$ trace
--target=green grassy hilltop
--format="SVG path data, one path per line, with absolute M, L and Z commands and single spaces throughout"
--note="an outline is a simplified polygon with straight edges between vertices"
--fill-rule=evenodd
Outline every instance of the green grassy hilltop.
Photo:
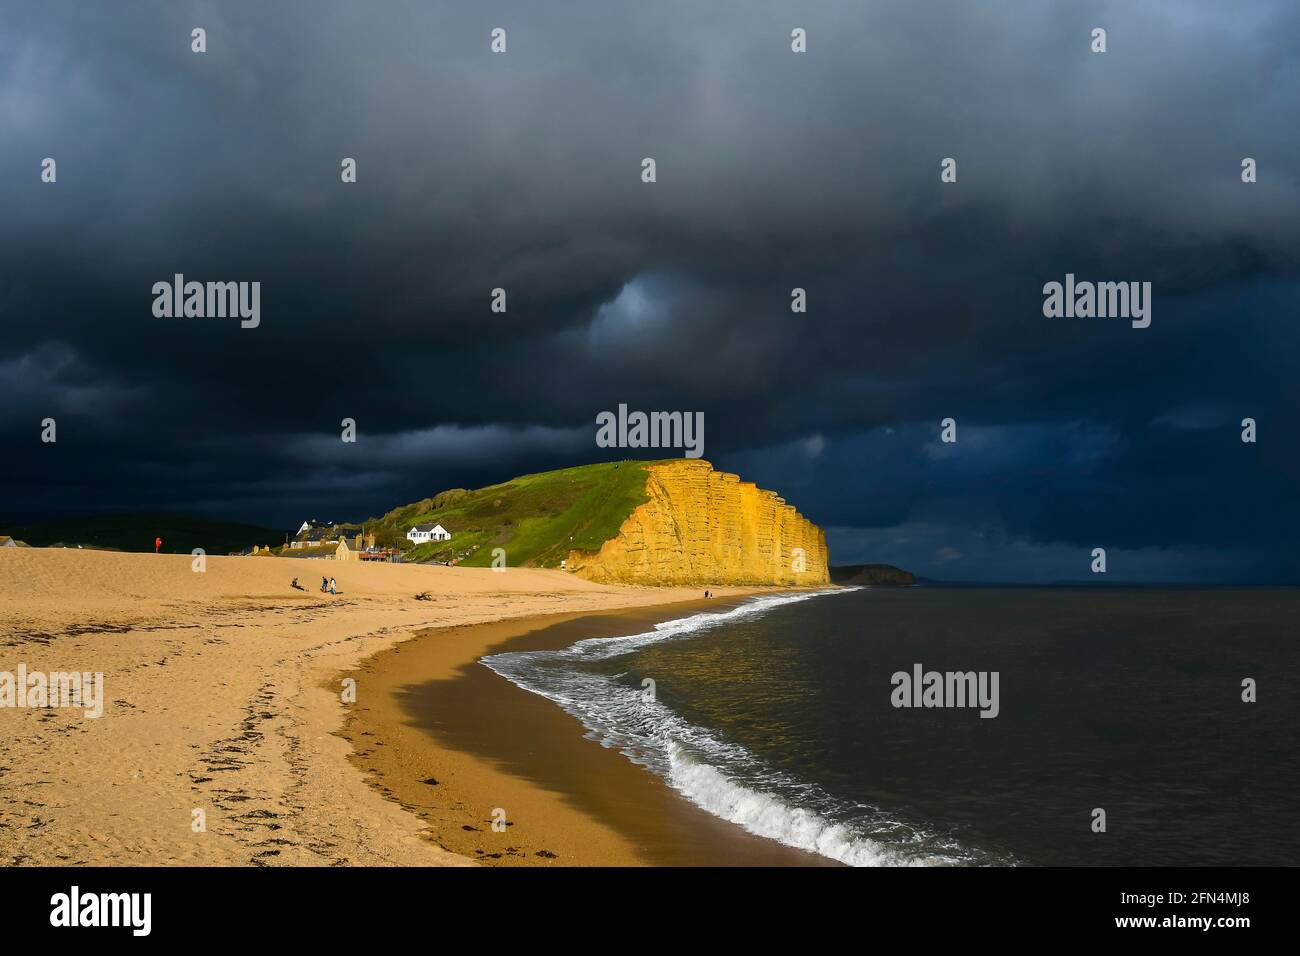
M 504 548 L 507 566 L 557 567 L 572 549 L 597 551 L 604 542 L 616 536 L 625 518 L 645 500 L 646 462 L 628 461 L 588 465 L 529 475 L 476 490 L 452 489 L 365 522 L 366 531 L 374 533 L 379 545 L 408 547 L 405 535 L 412 525 L 441 523 L 453 535 L 451 540 L 420 544 L 407 553 L 405 560 L 418 562 L 459 560 L 464 566 L 491 566 L 493 549 Z

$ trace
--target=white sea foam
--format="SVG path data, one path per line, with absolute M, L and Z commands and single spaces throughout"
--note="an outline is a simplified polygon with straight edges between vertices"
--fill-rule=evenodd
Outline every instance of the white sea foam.
M 821 597 L 851 593 L 862 588 L 839 588 L 841 589 L 761 596 L 724 612 L 703 612 L 683 618 L 662 622 L 651 631 L 625 636 L 605 638 L 593 638 L 580 641 L 568 648 L 554 653 L 591 660 L 602 660 L 630 652 L 647 645 L 691 634 L 748 617 L 758 616 L 780 606 L 802 602 Z
M 745 748 L 723 740 L 680 717 L 658 700 L 646 700 L 638 689 L 619 682 L 623 674 L 609 676 L 582 669 L 581 663 L 609 660 L 655 643 L 678 638 L 687 639 L 705 631 L 789 604 L 861 589 L 843 589 L 759 597 L 727 611 L 702 613 L 658 624 L 653 630 L 621 637 L 585 639 L 559 651 L 510 652 L 483 658 L 481 663 L 525 689 L 554 701 L 584 724 L 590 737 L 656 773 L 695 805 L 756 835 L 854 866 L 982 863 L 982 855 L 926 830 L 896 820 L 880 808 L 844 804 L 810 784 L 773 770 Z
M 790 806 L 774 796 L 738 784 L 711 765 L 698 763 L 681 754 L 680 748 L 670 744 L 669 756 L 670 770 L 668 780 L 672 786 L 702 809 L 740 826 L 748 832 L 854 866 L 917 865 L 940 861 L 914 857 L 908 860 L 878 842 L 856 836 L 848 826 L 831 822 L 812 810 Z

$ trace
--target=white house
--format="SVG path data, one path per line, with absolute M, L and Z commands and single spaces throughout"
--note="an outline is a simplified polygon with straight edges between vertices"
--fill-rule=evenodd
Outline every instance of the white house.
M 417 544 L 432 541 L 449 541 L 452 535 L 440 524 L 424 524 L 413 526 L 407 533 L 406 538 L 410 541 Z

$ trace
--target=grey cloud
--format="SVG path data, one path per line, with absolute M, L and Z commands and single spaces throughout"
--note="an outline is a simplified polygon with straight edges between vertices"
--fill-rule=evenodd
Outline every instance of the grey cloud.
M 867 530 L 925 520 L 954 530 L 1002 527 L 1010 539 L 1071 546 L 1085 524 L 1131 538 L 1124 547 L 1249 551 L 1252 527 L 1263 527 L 1246 570 L 1279 563 L 1278 541 L 1300 528 L 1285 488 L 1299 472 L 1294 311 L 1300 273 L 1300 129 L 1286 120 L 1299 96 L 1300 10 L 1290 3 L 930 2 L 866 6 L 846 0 L 796 10 L 784 2 L 471 4 L 313 2 L 137 3 L 111 8 L 55 0 L 14 10 L 0 39 L 0 254 L 5 260 L 0 357 L 20 420 L 0 419 L 0 442 L 13 466 L 0 488 L 13 511 L 196 505 L 234 517 L 285 522 L 313 500 L 332 513 L 372 513 L 439 490 L 595 457 L 581 436 L 598 411 L 628 405 L 706 412 L 710 457 L 775 483 L 816 520 Z M 1041 285 L 1066 273 L 1155 283 L 1152 329 L 1041 318 Z M 264 322 L 258 330 L 152 318 L 149 288 L 177 271 L 200 280 L 261 280 Z M 38 456 L 22 416 L 57 393 L 78 441 Z M 1256 458 L 1223 452 L 1216 426 L 1183 428 L 1203 411 L 1262 422 Z M 923 435 L 946 414 L 960 420 L 968 455 L 927 457 Z M 359 470 L 342 455 L 335 422 L 356 417 L 370 458 Z M 39 383 L 13 363 L 65 349 L 76 361 L 46 364 Z M 488 52 L 488 29 L 509 29 L 509 55 Z M 1107 27 L 1110 52 L 1088 53 L 1088 30 Z M 208 28 L 209 54 L 189 53 L 189 29 Z M 789 313 L 791 287 L 808 288 L 809 314 Z M 59 183 L 38 183 L 42 157 L 59 159 Z M 793 25 L 808 29 L 809 54 L 788 52 Z M 358 184 L 338 182 L 341 157 L 358 159 Z M 487 311 L 491 288 L 509 290 L 507 315 Z M 1241 157 L 1259 160 L 1260 182 L 1239 182 Z M 939 183 L 939 160 L 958 159 L 958 184 Z M 643 156 L 658 160 L 659 182 L 639 182 Z M 817 434 L 822 453 L 800 450 Z

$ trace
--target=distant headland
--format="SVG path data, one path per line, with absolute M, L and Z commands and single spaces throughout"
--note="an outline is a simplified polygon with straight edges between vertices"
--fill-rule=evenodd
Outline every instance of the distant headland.
M 851 586 L 909 586 L 917 584 L 917 580 L 912 573 L 887 564 L 862 564 L 857 565 L 832 566 L 829 570 L 831 581 L 836 584 Z

